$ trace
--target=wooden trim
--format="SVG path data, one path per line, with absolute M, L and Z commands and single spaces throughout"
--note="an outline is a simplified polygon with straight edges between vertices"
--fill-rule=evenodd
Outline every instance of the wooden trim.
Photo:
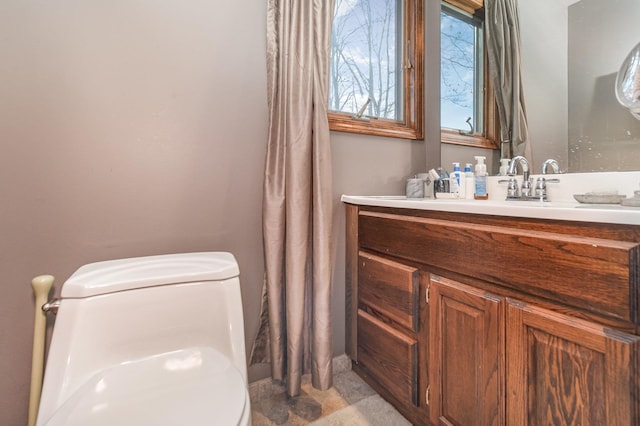
M 485 36 L 485 52 L 484 59 L 485 81 L 485 88 L 484 99 L 485 103 L 484 107 L 485 119 L 485 139 L 492 145 L 492 149 L 500 149 L 500 122 L 498 108 L 496 101 L 495 93 L 492 80 L 489 71 L 489 65 Z
M 484 0 L 443 0 L 447 3 L 451 5 L 467 12 L 473 14 L 479 9 L 484 8 Z
M 442 143 L 476 147 L 490 149 L 497 149 L 498 145 L 496 141 L 484 136 L 480 134 L 464 135 L 454 130 L 442 128 L 441 133 L 441 139 Z
M 413 33 L 412 45 L 413 69 L 405 69 L 405 78 L 408 83 L 405 87 L 405 115 L 408 116 L 407 125 L 415 131 L 415 139 L 424 139 L 424 25 L 423 0 L 412 0 L 407 2 L 406 7 L 405 26 L 409 39 Z
M 405 55 L 410 58 L 411 68 L 403 67 L 404 75 L 404 120 L 398 121 L 383 119 L 370 119 L 370 121 L 362 121 L 353 118 L 352 114 L 341 113 L 332 111 L 328 113 L 329 126 L 331 130 L 362 134 L 417 140 L 424 140 L 424 20 L 423 1 L 417 0 L 405 0 L 404 17 L 405 33 L 404 37 Z M 411 41 L 408 47 L 407 41 Z
M 358 298 L 358 221 L 359 207 L 354 205 L 345 204 L 346 239 L 345 266 L 345 352 L 353 361 L 358 362 L 357 343 L 357 320 Z
M 354 119 L 352 115 L 334 112 L 329 112 L 328 114 L 330 129 L 334 131 L 340 131 L 352 133 L 379 136 L 393 137 L 397 138 L 414 140 L 423 139 L 424 136 L 422 132 L 419 133 L 414 129 L 403 123 L 395 121 L 382 119 L 372 119 L 369 121 L 361 121 Z

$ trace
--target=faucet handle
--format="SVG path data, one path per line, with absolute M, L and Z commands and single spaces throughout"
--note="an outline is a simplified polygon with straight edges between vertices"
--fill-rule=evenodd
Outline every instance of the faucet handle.
M 531 196 L 531 179 L 523 179 L 522 185 L 521 189 L 522 197 L 527 197 Z
M 507 199 L 516 199 L 520 197 L 520 194 L 517 179 L 514 177 L 509 178 L 511 179 L 505 180 L 499 180 L 499 183 L 508 183 L 507 194 Z
M 549 179 L 548 179 L 544 177 L 538 177 L 536 181 L 536 189 L 546 189 L 546 184 L 549 183 L 560 183 L 560 179 L 555 178 Z
M 559 183 L 560 179 L 555 178 L 551 179 L 547 179 L 543 177 L 538 177 L 536 181 L 535 194 L 536 197 L 546 201 L 547 200 L 546 183 Z

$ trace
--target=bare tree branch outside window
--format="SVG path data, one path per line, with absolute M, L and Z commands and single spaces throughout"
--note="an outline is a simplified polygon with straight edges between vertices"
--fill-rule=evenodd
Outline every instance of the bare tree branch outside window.
M 472 117 L 475 129 L 481 125 L 477 121 L 478 115 L 475 110 L 476 104 L 476 91 L 478 74 L 476 58 L 477 41 L 476 36 L 476 28 L 472 23 L 450 14 L 443 10 L 441 17 L 441 107 L 442 127 L 454 129 L 469 130 L 466 122 L 468 118 Z
M 330 92 L 329 110 L 354 114 L 370 99 L 365 115 L 382 118 L 397 120 L 401 109 L 396 106 L 403 101 L 399 99 L 398 66 L 403 51 L 397 49 L 398 13 L 397 0 L 337 0 L 333 25 L 331 56 Z

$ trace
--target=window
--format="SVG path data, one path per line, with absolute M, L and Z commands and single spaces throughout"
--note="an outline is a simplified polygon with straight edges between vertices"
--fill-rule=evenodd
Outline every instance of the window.
M 469 7 L 468 2 L 457 0 L 442 2 L 441 19 L 441 125 L 443 142 L 489 148 L 498 148 L 495 142 L 497 131 L 495 103 L 488 75 L 485 71 L 487 62 L 484 47 L 482 9 L 474 13 L 474 9 Z
M 331 47 L 329 113 L 330 129 L 335 130 L 412 139 L 423 139 L 423 19 L 422 0 L 336 0 Z

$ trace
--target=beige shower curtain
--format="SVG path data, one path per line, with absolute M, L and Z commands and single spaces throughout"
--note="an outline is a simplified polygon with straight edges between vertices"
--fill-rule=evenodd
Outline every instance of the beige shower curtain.
M 521 73 L 520 34 L 517 0 L 485 0 L 485 8 L 486 12 L 485 21 L 490 75 L 493 81 L 500 120 L 501 132 L 501 158 L 510 158 L 517 155 L 524 155 L 531 161 L 531 153 Z
M 302 373 L 312 372 L 312 386 L 324 390 L 332 386 L 332 348 L 330 303 L 331 285 L 330 245 L 332 206 L 331 158 L 327 112 L 330 39 L 334 0 L 268 0 L 267 21 L 267 53 L 269 129 L 263 200 L 263 227 L 266 273 L 260 329 L 252 350 L 251 363 L 270 361 L 273 381 L 286 383 L 287 393 L 291 396 L 299 395 Z

